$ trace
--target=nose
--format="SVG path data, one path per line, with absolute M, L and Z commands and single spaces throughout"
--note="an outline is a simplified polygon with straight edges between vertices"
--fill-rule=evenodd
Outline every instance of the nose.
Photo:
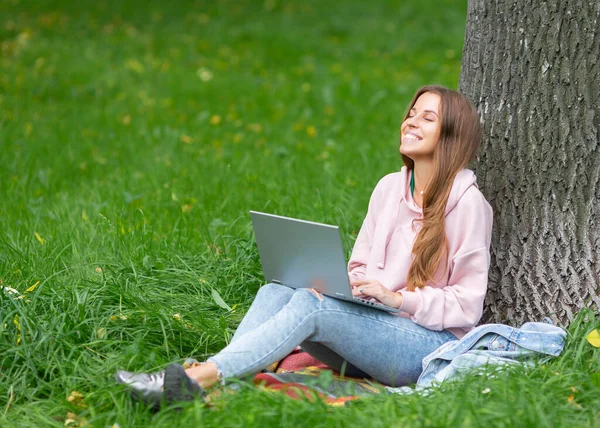
M 414 128 L 417 126 L 416 121 L 416 116 L 411 116 L 413 117 L 408 117 L 405 122 L 407 126 L 412 127 L 410 128 Z

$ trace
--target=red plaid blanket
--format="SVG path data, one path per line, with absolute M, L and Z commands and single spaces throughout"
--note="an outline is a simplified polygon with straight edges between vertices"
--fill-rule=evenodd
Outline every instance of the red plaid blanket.
M 366 379 L 353 378 L 346 376 L 342 377 L 339 373 L 331 369 L 305 352 L 298 348 L 282 360 L 267 368 L 268 372 L 257 374 L 254 378 L 254 384 L 268 391 L 279 391 L 294 399 L 322 400 L 329 405 L 340 406 L 351 400 L 381 392 L 383 386 L 372 380 Z

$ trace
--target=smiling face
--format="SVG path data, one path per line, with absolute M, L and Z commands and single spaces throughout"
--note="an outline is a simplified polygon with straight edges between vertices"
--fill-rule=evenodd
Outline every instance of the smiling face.
M 440 112 L 441 98 L 438 94 L 431 92 L 424 92 L 417 100 L 409 112 L 407 117 L 401 127 L 401 138 L 400 153 L 410 158 L 414 161 L 425 160 L 432 160 L 434 151 L 439 141 L 441 126 L 441 116 Z

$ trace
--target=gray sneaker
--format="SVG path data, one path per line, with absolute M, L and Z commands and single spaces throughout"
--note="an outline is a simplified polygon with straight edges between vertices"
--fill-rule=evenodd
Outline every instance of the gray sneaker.
M 118 383 L 128 385 L 130 394 L 136 399 L 148 403 L 157 408 L 159 407 L 163 397 L 163 388 L 165 376 L 165 370 L 153 373 L 135 373 L 124 371 L 117 371 L 115 378 Z

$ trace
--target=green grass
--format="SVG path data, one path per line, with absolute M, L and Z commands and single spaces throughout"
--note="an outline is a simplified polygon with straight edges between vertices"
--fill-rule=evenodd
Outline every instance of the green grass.
M 466 5 L 451 1 L 215 1 L 0 1 L 0 281 L 26 297 L 0 293 L 0 426 L 64 426 L 69 411 L 94 426 L 160 426 L 164 425 L 253 426 L 406 426 L 527 426 L 594 425 L 600 409 L 600 353 L 585 342 L 585 335 L 600 323 L 592 314 L 583 315 L 570 327 L 568 347 L 559 359 L 532 369 L 472 378 L 440 388 L 427 396 L 376 396 L 339 409 L 246 388 L 224 399 L 216 410 L 191 402 L 180 412 L 166 410 L 156 413 L 132 401 L 111 378 L 116 369 L 152 370 L 189 356 L 204 359 L 225 345 L 263 280 L 247 211 L 254 209 L 341 225 L 345 247 L 349 252 L 364 215 L 370 192 L 380 177 L 399 168 L 398 131 L 406 104 L 417 87 L 431 82 L 457 87 Z M 83 394 L 81 404 L 67 400 L 73 390 Z M 213 298 L 216 292 L 233 311 Z

